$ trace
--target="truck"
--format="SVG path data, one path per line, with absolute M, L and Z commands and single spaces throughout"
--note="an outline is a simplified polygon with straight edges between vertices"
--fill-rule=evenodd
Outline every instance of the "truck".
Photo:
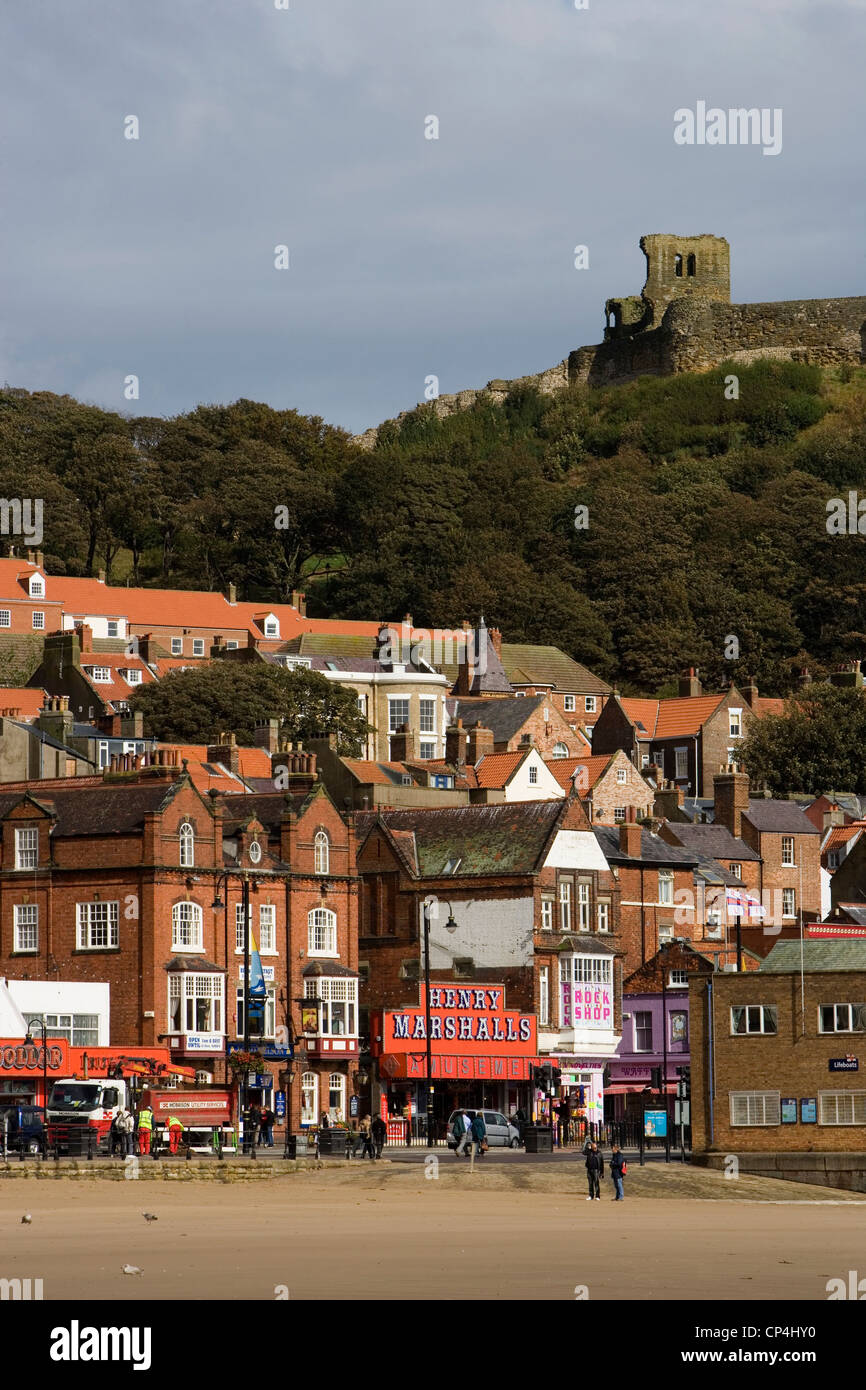
M 108 1153 L 110 1149 L 110 1129 L 113 1118 L 125 1107 L 135 1113 L 148 1103 L 154 1112 L 153 1139 L 168 1142 L 166 1123 L 170 1114 L 175 1114 L 185 1127 L 184 1141 L 195 1150 L 211 1150 L 216 1147 L 216 1131 L 223 1131 L 223 1148 L 233 1147 L 232 1114 L 232 1093 L 225 1089 L 145 1088 L 133 1099 L 128 1080 L 116 1078 L 107 1079 L 70 1077 L 54 1080 L 47 1104 L 47 1135 L 49 1148 L 71 1153 L 86 1153 L 91 1146 L 94 1153 Z

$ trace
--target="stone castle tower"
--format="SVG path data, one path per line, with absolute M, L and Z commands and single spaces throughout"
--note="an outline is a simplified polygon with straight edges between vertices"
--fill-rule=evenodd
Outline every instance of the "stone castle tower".
M 647 262 L 646 282 L 640 295 L 607 300 L 605 304 L 606 325 L 604 337 L 606 342 L 620 336 L 627 336 L 659 326 L 666 310 L 673 300 L 687 296 L 696 296 L 702 299 L 730 303 L 730 248 L 726 239 L 706 234 L 688 237 L 657 233 L 642 236 L 639 243 Z
M 690 236 L 656 233 L 642 236 L 639 243 L 647 262 L 646 282 L 640 294 L 606 300 L 603 343 L 574 349 L 563 361 L 543 372 L 512 381 L 492 380 L 481 390 L 466 390 L 430 401 L 429 409 L 439 417 L 471 408 L 479 397 L 500 403 L 515 386 L 530 386 L 547 395 L 579 382 L 595 387 L 621 384 L 642 376 L 709 370 L 723 362 L 748 363 L 765 357 L 826 366 L 866 364 L 866 297 L 734 304 L 730 295 L 730 248 L 726 239 L 708 234 Z M 374 447 L 379 432 L 376 427 L 355 438 L 364 447 Z

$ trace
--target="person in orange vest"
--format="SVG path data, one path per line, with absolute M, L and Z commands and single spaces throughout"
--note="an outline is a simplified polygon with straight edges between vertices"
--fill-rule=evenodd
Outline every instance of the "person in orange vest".
M 177 1154 L 181 1136 L 184 1130 L 182 1122 L 175 1115 L 169 1115 L 167 1122 L 169 1133 L 169 1149 L 171 1154 Z

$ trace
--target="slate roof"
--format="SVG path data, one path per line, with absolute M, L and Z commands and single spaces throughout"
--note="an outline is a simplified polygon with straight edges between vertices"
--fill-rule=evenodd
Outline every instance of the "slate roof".
M 505 743 L 515 736 L 527 721 L 533 712 L 542 706 L 547 696 L 485 699 L 448 699 L 446 703 L 449 716 L 452 722 L 461 718 L 467 731 L 478 721 L 493 732 L 495 743 Z
M 672 866 L 695 867 L 698 862 L 695 854 L 684 848 L 670 845 L 648 830 L 641 828 L 641 854 L 639 860 L 633 859 L 620 848 L 619 826 L 609 827 L 596 825 L 594 829 L 595 836 L 608 862 L 654 864 Z
M 306 792 L 297 793 L 273 792 L 266 793 L 246 793 L 232 794 L 222 802 L 224 832 L 228 834 L 255 819 L 271 832 L 279 831 L 283 813 L 289 806 L 298 813 L 310 794 Z
M 777 942 L 759 967 L 762 973 L 799 973 L 801 966 L 801 948 L 805 971 L 810 973 L 854 971 L 866 972 L 866 938 L 807 939 L 801 943 L 798 938 Z
M 585 666 L 554 646 L 503 642 L 501 648 L 502 662 L 506 675 L 512 684 L 521 684 L 521 677 L 529 676 L 531 683 L 547 684 L 564 693 L 595 694 L 608 694 L 612 687 L 593 673 Z
M 786 800 L 750 799 L 747 819 L 760 833 L 810 834 L 817 835 L 821 833 L 795 802 Z
M 845 912 L 847 916 L 851 919 L 852 923 L 859 926 L 866 926 L 866 905 L 845 902 L 841 902 L 836 905 L 840 910 Z
M 427 878 L 446 877 L 445 866 L 449 860 L 460 860 L 453 877 L 457 879 L 483 874 L 528 874 L 533 873 L 565 805 L 561 800 L 457 807 L 425 808 L 360 813 L 356 818 L 359 845 L 363 843 L 378 821 L 394 835 L 412 836 L 420 876 Z
M 684 847 L 717 860 L 738 861 L 759 861 L 761 857 L 759 853 L 750 847 L 741 839 L 733 837 L 725 826 L 714 824 L 694 824 L 675 822 L 667 822 L 672 832 Z
M 105 835 L 133 833 L 141 828 L 146 813 L 160 810 L 174 794 L 180 782 L 156 780 L 119 785 L 102 783 L 98 786 L 64 785 L 65 779 L 56 779 L 45 792 L 38 783 L 33 784 L 32 798 L 49 813 L 57 817 L 51 837 L 73 837 L 79 835 Z M 5 818 L 22 799 L 22 792 L 0 792 L 0 819 Z

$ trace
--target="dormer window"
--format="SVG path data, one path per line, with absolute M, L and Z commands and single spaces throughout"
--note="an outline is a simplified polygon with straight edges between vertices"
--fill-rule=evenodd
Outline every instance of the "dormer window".
M 29 597 L 41 597 L 45 596 L 45 587 L 43 577 L 39 574 L 35 574 L 30 578 L 29 593 Z
M 126 681 L 130 685 L 136 685 L 142 683 L 142 672 L 138 669 L 133 669 L 129 668 L 122 672 Z
M 94 666 L 85 668 L 91 680 L 95 683 L 103 683 L 108 684 L 112 683 L 112 673 L 109 667 Z
M 267 613 L 259 616 L 259 621 L 266 638 L 279 638 L 280 634 L 279 627 L 279 622 L 275 615 L 271 613 Z

